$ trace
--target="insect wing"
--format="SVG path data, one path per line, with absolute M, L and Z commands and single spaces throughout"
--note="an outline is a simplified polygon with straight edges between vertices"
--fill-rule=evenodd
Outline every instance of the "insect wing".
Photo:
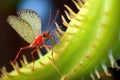
M 16 16 L 9 16 L 7 19 L 7 21 L 12 27 L 23 39 L 29 43 L 33 42 L 33 41 L 35 38 L 31 25 L 27 22 L 21 18 Z
M 35 12 L 33 10 L 25 9 L 26 10 L 21 10 L 17 12 L 18 16 L 28 22 L 31 26 L 33 30 L 35 37 L 36 37 L 41 34 L 41 21 L 39 15 Z

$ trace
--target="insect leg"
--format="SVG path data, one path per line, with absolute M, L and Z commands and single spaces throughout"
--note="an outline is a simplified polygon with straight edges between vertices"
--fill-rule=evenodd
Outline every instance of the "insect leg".
M 51 55 L 52 57 L 51 62 L 52 60 L 52 64 L 56 71 L 61 75 L 61 73 L 59 69 L 57 67 L 54 59 L 53 52 L 53 46 L 43 45 L 43 47 L 47 48 L 51 48 L 52 50 Z M 52 43 L 52 45 L 53 45 L 53 44 Z
M 51 42 L 53 47 L 56 43 L 56 41 L 54 36 L 50 36 L 49 39 Z
M 52 49 L 51 55 L 52 57 L 52 64 L 53 66 L 60 75 L 61 75 L 61 73 L 59 69 L 57 67 L 54 59 L 53 52 L 53 46 L 51 47 Z
M 27 46 L 20 48 L 20 49 L 17 54 L 13 62 L 14 64 L 15 62 L 18 58 L 22 50 L 29 49 L 30 48 L 34 48 L 34 46 L 29 46 L 31 45 Z
M 52 46 L 50 47 L 52 50 L 51 57 L 52 55 L 53 61 L 54 63 L 53 51 L 53 47 L 55 43 L 55 40 L 53 36 L 50 36 L 49 38 L 52 44 Z
M 37 47 L 31 52 L 33 64 L 33 71 L 34 69 L 34 55 L 33 55 L 38 49 L 38 47 Z

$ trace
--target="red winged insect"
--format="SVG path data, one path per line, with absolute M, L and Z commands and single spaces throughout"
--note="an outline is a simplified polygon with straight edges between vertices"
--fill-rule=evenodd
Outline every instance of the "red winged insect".
M 19 16 L 14 16 L 12 15 L 8 16 L 7 21 L 12 27 L 23 39 L 29 43 L 30 43 L 30 45 L 20 48 L 20 49 L 17 54 L 13 62 L 14 64 L 15 62 L 18 58 L 22 50 L 33 48 L 34 48 L 32 52 L 31 53 L 33 62 L 34 64 L 34 58 L 33 54 L 40 48 L 44 48 L 42 47 L 48 48 L 52 48 L 52 46 L 45 45 L 45 42 L 53 37 L 50 35 L 51 31 L 50 30 L 44 31 L 46 32 L 41 32 L 41 22 L 40 18 L 37 13 L 32 10 L 26 9 L 22 10 L 21 10 L 17 12 L 17 15 Z M 56 16 L 51 24 L 52 25 L 55 21 L 59 12 L 60 11 L 57 11 Z M 50 12 L 50 17 L 48 22 L 50 22 L 47 24 L 50 24 L 51 13 Z

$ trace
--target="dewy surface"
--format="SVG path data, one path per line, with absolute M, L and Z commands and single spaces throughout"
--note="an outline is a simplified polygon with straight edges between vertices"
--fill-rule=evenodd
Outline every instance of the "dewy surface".
M 101 78 L 99 72 L 104 72 L 107 76 L 111 76 L 111 75 L 105 67 L 110 66 L 115 67 L 115 63 L 114 61 L 116 58 L 117 60 L 120 55 L 120 20 L 119 13 L 120 15 L 119 5 L 120 1 L 118 0 L 86 0 L 84 6 L 80 0 L 76 1 L 78 2 L 74 2 L 79 10 L 78 14 L 73 12 L 72 11 L 67 5 L 64 6 L 68 9 L 69 15 L 65 10 L 65 12 L 67 16 L 70 21 L 69 23 L 66 22 L 64 17 L 62 16 L 63 23 L 67 28 L 67 32 L 62 32 L 58 27 L 58 31 L 62 33 L 64 35 L 62 36 L 61 36 L 56 32 L 57 37 L 61 39 L 60 40 L 59 43 L 55 46 L 54 47 L 54 52 L 53 57 L 54 55 L 55 64 L 53 64 L 53 60 L 51 55 L 51 51 L 40 59 L 35 62 L 35 70 L 33 71 L 31 70 L 32 64 L 30 64 L 24 63 L 25 61 L 26 61 L 24 57 L 24 62 L 22 60 L 21 62 L 23 66 L 23 68 L 19 68 L 17 63 L 14 65 L 11 61 L 11 65 L 16 69 L 8 74 L 4 66 L 2 70 L 1 68 L 2 76 L 1 80 L 29 80 L 27 79 L 34 80 L 85 80 L 93 80 Z M 81 9 L 81 5 L 83 5 L 82 7 Z M 56 26 L 58 26 L 57 24 L 56 22 Z

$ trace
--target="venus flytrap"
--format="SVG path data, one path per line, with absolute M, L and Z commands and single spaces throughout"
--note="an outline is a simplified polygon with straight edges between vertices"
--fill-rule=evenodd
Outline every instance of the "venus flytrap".
M 84 6 L 82 1 L 79 0 L 76 2 L 73 1 L 79 10 L 78 13 L 74 13 L 66 4 L 65 6 L 69 12 L 65 11 L 65 12 L 70 22 L 68 23 L 62 15 L 63 24 L 67 27 L 67 31 L 66 32 L 62 32 L 59 27 L 60 26 L 56 23 L 55 23 L 59 32 L 61 32 L 64 36 L 60 36 L 57 31 L 55 33 L 60 40 L 58 44 L 54 47 L 53 55 L 55 60 L 55 62 L 56 68 L 53 64 L 52 60 L 51 51 L 40 59 L 35 62 L 35 70 L 31 72 L 30 66 L 31 68 L 31 64 L 27 64 L 26 66 L 22 68 L 18 68 L 18 66 L 12 63 L 11 62 L 12 66 L 17 70 L 10 73 L 7 73 L 6 68 L 2 69 L 3 76 L 7 76 L 6 77 L 1 79 L 6 80 L 29 80 L 27 79 L 36 80 L 83 80 L 81 79 L 90 80 L 96 80 L 101 78 L 100 72 L 104 72 L 107 76 L 111 76 L 111 74 L 107 71 L 106 66 L 109 66 L 114 64 L 114 60 L 118 58 L 118 55 L 120 55 L 120 42 L 119 35 L 120 30 L 119 15 L 120 11 L 118 6 L 120 1 L 114 0 L 86 0 Z M 114 59 L 110 58 L 110 61 L 109 58 L 111 54 L 114 56 Z M 81 9 L 81 5 L 83 5 L 82 7 Z

